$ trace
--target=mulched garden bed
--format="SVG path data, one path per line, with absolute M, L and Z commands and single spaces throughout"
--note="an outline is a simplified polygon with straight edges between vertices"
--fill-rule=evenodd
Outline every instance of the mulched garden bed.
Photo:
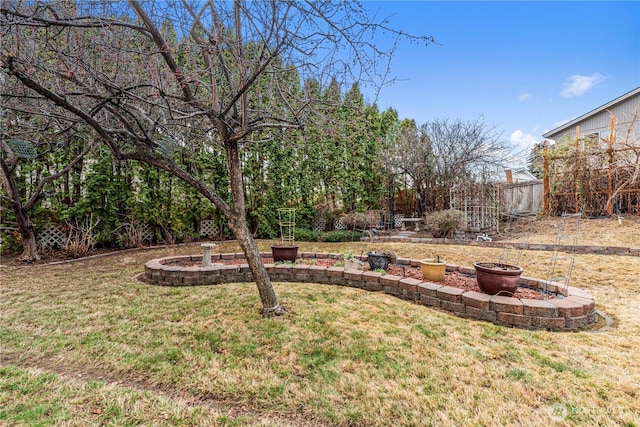
M 474 276 L 467 275 L 457 272 L 446 272 L 444 279 L 440 284 L 469 291 L 474 291 L 482 293 Z M 423 280 L 421 269 L 417 267 L 393 264 L 389 264 L 386 274 Z M 534 289 L 524 287 L 520 286 L 512 297 L 520 299 L 535 299 L 539 300 L 556 298 L 555 294 L 546 295 Z M 301 258 L 296 261 L 297 264 L 305 264 L 328 267 L 335 266 L 342 266 L 344 262 L 338 259 L 323 258 L 319 259 L 311 258 Z M 234 259 L 230 260 L 213 260 L 214 264 L 236 265 L 240 264 L 239 260 Z M 187 266 L 198 266 L 201 264 L 190 261 L 179 261 L 174 265 Z M 264 263 L 273 263 L 273 258 L 263 257 Z M 363 268 L 366 272 L 369 268 L 367 263 L 363 263 Z

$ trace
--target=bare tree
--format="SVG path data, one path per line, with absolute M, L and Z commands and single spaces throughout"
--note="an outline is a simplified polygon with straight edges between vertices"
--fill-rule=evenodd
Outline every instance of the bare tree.
M 404 121 L 401 125 L 396 144 L 389 158 L 388 166 L 397 172 L 409 175 L 420 201 L 420 209 L 425 210 L 448 208 L 449 190 L 454 184 L 464 182 L 483 182 L 504 166 L 509 154 L 510 148 L 507 142 L 501 140 L 500 135 L 495 129 L 486 125 L 481 117 L 474 121 L 439 119 L 425 123 L 417 127 L 414 121 Z
M 30 213 L 41 199 L 46 195 L 45 191 L 48 185 L 66 174 L 85 157 L 95 144 L 86 142 L 80 152 L 73 156 L 58 170 L 37 170 L 31 178 L 32 184 L 29 189 L 22 189 L 19 183 L 19 173 L 25 174 L 20 168 L 20 163 L 37 161 L 38 158 L 56 151 L 56 138 L 59 131 L 40 139 L 49 131 L 59 128 L 53 119 L 41 124 L 25 118 L 9 117 L 9 112 L 0 109 L 0 160 L 0 187 L 2 191 L 0 199 L 8 204 L 16 219 L 16 225 L 23 247 L 23 252 L 18 259 L 29 262 L 40 259 L 38 251 L 36 238 Z
M 386 27 L 383 21 L 371 22 L 362 6 L 357 2 L 229 1 L 130 1 L 126 3 L 113 1 L 43 3 L 23 1 L 4 2 L 0 8 L 0 19 L 3 42 L 0 63 L 2 71 L 31 90 L 30 95 L 39 98 L 53 114 L 70 116 L 87 124 L 118 159 L 132 159 L 154 165 L 185 181 L 212 202 L 228 220 L 228 224 L 245 253 L 262 301 L 262 313 L 267 316 L 283 314 L 284 310 L 278 301 L 254 240 L 247 226 L 240 156 L 241 146 L 251 132 L 268 128 L 296 128 L 302 126 L 301 112 L 315 100 L 300 95 L 299 86 L 293 87 L 287 73 L 293 68 L 304 79 L 314 77 L 323 83 L 340 73 L 346 78 L 373 84 L 387 83 L 388 64 L 395 46 L 383 51 L 376 46 L 375 37 L 379 31 L 428 43 L 430 37 L 414 37 Z M 186 154 L 219 146 L 226 154 L 231 190 L 231 202 L 222 199 L 212 183 L 177 165 L 172 156 L 176 152 Z M 6 108 L 16 108 L 7 99 L 3 93 Z

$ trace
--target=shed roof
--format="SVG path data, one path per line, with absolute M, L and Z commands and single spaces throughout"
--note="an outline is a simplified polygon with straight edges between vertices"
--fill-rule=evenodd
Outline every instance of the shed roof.
M 566 123 L 561 126 L 554 129 L 542 135 L 545 138 L 553 139 L 552 137 L 557 134 L 562 132 L 567 129 L 574 127 L 578 123 L 583 121 L 588 118 L 608 109 L 617 104 L 622 102 L 635 95 L 640 94 L 640 87 L 637 87 L 629 92 L 577 118 Z

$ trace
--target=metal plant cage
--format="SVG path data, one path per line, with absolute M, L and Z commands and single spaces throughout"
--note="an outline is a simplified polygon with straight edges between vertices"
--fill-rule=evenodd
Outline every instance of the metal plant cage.
M 17 157 L 33 160 L 33 159 L 37 158 L 37 154 L 36 150 L 34 146 L 31 142 L 22 140 L 11 140 L 8 144 L 11 149 Z
M 295 208 L 279 208 L 278 211 L 282 245 L 285 246 L 292 246 L 294 242 L 295 238 Z

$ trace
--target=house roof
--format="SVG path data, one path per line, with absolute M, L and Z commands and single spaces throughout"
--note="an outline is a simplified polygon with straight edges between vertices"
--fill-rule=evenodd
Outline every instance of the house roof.
M 520 181 L 536 181 L 537 179 L 534 175 L 525 168 L 519 168 L 515 169 L 512 169 L 512 175 L 514 179 L 518 179 Z
M 589 112 L 554 129 L 542 135 L 545 138 L 551 138 L 551 136 L 559 133 L 569 128 L 573 127 L 578 123 L 590 117 L 608 109 L 617 104 L 626 100 L 627 99 L 640 93 L 640 86 L 631 91 Z

